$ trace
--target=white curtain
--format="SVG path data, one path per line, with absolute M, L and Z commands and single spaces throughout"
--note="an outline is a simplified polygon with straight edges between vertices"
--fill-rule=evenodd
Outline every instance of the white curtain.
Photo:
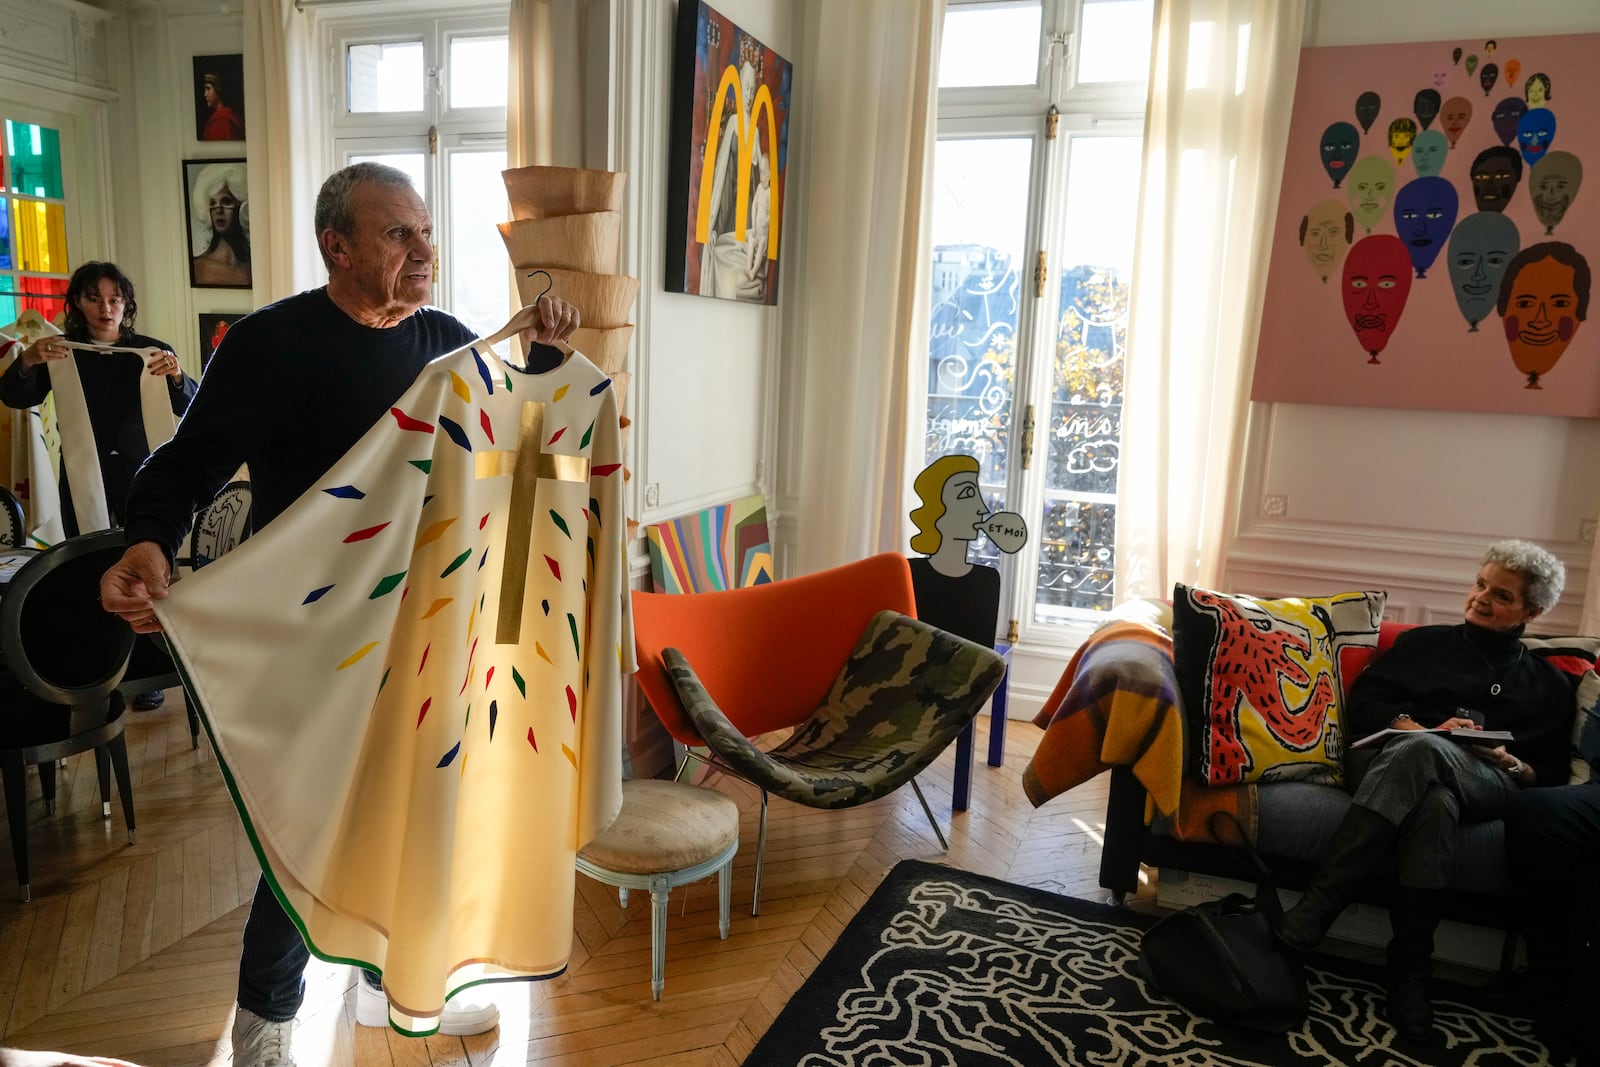
M 884 551 L 902 551 L 908 481 L 907 418 L 913 368 L 925 365 L 928 342 L 932 166 L 937 116 L 936 78 L 944 0 L 907 0 L 894 4 L 839 0 L 812 0 L 805 12 L 806 55 L 826 57 L 826 69 L 804 79 L 805 95 L 794 111 L 807 117 L 807 193 L 784 204 L 784 237 L 803 232 L 791 282 L 785 286 L 784 358 L 802 363 L 803 394 L 798 407 L 800 454 L 792 489 L 799 508 L 795 552 L 797 573 L 806 573 Z M 793 299 L 803 286 L 805 302 Z
M 1600 537 L 1597 537 L 1592 547 L 1588 567 L 1588 575 L 1578 633 L 1586 635 L 1600 635 Z
M 1144 147 L 1145 157 L 1133 274 L 1116 531 L 1116 579 L 1119 598 L 1169 596 L 1175 581 L 1215 586 L 1221 581 L 1243 453 L 1250 383 L 1305 15 L 1305 0 L 1158 0 Z
M 322 110 L 314 99 L 314 55 L 309 15 L 296 11 L 293 0 L 245 0 L 243 21 L 246 88 L 249 196 L 245 210 L 249 225 L 254 299 L 259 306 L 319 285 L 325 277 L 314 233 L 314 203 L 323 175 L 318 173 L 321 151 L 308 148 L 326 142 Z
M 555 0 L 512 0 L 509 18 L 507 137 L 507 167 L 537 165 L 582 166 L 582 133 L 586 104 L 581 71 L 584 48 L 585 5 Z

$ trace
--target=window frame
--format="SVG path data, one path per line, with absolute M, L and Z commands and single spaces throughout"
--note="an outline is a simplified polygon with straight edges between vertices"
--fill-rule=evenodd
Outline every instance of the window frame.
M 327 141 L 335 168 L 345 166 L 350 156 L 421 151 L 425 178 L 423 196 L 433 221 L 436 262 L 432 300 L 448 308 L 453 279 L 450 239 L 452 231 L 449 160 L 456 150 L 507 152 L 507 107 L 451 107 L 448 98 L 450 47 L 455 39 L 501 36 L 510 37 L 509 13 L 503 4 L 465 7 L 435 16 L 415 7 L 410 16 L 371 13 L 325 16 L 319 25 L 326 56 L 324 67 L 332 119 L 328 125 Z M 349 110 L 348 49 L 356 45 L 418 42 L 423 45 L 423 108 L 413 112 L 353 112 Z M 507 304 L 509 315 L 514 296 L 508 267 Z
M 0 147 L 0 156 L 3 160 L 3 182 L 0 186 L 0 210 L 6 211 L 7 241 L 12 266 L 0 269 L 0 295 L 12 297 L 17 315 L 29 307 L 38 308 L 49 320 L 65 307 L 64 293 L 74 269 L 72 249 L 76 243 L 69 130 L 60 123 L 62 116 L 49 114 L 11 102 L 0 108 L 0 138 L 5 135 L 4 122 L 53 130 L 57 136 L 57 149 L 61 171 L 61 195 L 56 197 L 25 192 L 13 192 L 14 158 L 8 148 Z M 22 267 L 19 246 L 20 236 L 12 208 L 22 204 L 40 204 L 57 206 L 61 209 L 62 270 L 45 272 Z M 35 280 L 62 284 L 62 293 L 49 297 L 20 295 Z M 0 325 L 9 324 L 16 316 L 4 318 Z
M 328 55 L 328 75 L 332 101 L 330 131 L 333 137 L 371 136 L 380 132 L 434 125 L 459 133 L 505 132 L 507 107 L 452 108 L 447 100 L 451 41 L 457 38 L 509 36 L 509 16 L 503 5 L 461 10 L 446 16 L 417 16 L 400 19 L 369 14 L 327 18 L 324 24 Z M 422 43 L 425 85 L 422 110 L 398 112 L 353 112 L 349 110 L 347 49 L 355 45 L 408 43 L 414 41 Z
M 1039 429 L 1050 425 L 1049 389 L 1053 363 L 1041 346 L 1053 335 L 1065 252 L 1071 247 L 1065 229 L 1066 187 L 1074 141 L 1082 137 L 1142 135 L 1147 92 L 1145 82 L 1076 84 L 1076 47 L 1082 39 L 1083 0 L 1041 0 L 1040 76 L 1032 86 L 961 87 L 937 90 L 937 138 L 1034 137 L 1035 148 L 1026 240 L 1026 267 L 1016 328 L 1016 361 L 1008 436 L 1006 503 L 1030 522 L 1029 541 L 1013 556 L 1000 555 L 1002 579 L 1001 632 L 1007 619 L 1015 619 L 1019 641 L 1040 648 L 1071 650 L 1102 622 L 1105 615 L 1086 611 L 1061 623 L 1036 620 L 1037 585 L 1043 542 L 1042 524 L 1046 499 L 1063 495 L 1045 488 L 1046 444 Z M 1011 436 L 1021 432 L 1026 404 L 1035 403 L 1036 428 L 1031 470 L 1022 470 L 1020 443 Z M 1031 283 L 1033 254 L 1044 249 L 1049 269 L 1044 297 L 1036 297 Z M 1009 6 L 1014 0 L 948 0 L 948 8 Z M 1053 106 L 1058 113 L 1056 138 L 1046 138 L 1043 116 Z M 920 451 L 928 413 L 925 396 L 920 424 L 914 429 L 911 445 Z

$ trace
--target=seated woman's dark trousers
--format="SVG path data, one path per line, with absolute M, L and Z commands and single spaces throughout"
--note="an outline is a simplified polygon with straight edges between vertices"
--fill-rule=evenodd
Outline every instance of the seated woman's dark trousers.
M 1501 818 L 1518 789 L 1508 776 L 1471 753 L 1469 746 L 1420 732 L 1416 737 L 1392 737 L 1374 756 L 1361 749 L 1350 753 L 1346 769 L 1355 787 L 1352 803 L 1375 812 L 1400 829 L 1395 849 L 1398 885 L 1408 889 L 1444 889 L 1449 883 L 1457 825 Z

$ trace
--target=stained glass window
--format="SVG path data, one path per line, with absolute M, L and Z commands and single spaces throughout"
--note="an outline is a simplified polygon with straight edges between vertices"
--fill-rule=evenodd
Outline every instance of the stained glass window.
M 9 158 L 10 192 L 60 200 L 63 196 L 59 134 L 56 130 L 32 124 L 19 123 L 8 119 L 6 123 L 6 150 Z
M 0 153 L 0 241 L 0 328 L 14 321 L 23 309 L 34 308 L 53 320 L 60 312 L 71 269 L 68 258 L 62 160 L 59 130 L 6 117 Z
M 64 206 L 58 204 L 13 198 L 10 204 L 11 229 L 14 236 L 16 265 L 24 271 L 46 273 L 67 273 Z

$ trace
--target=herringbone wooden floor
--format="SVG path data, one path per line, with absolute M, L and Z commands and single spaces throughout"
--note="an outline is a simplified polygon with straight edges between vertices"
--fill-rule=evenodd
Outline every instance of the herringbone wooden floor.
M 671 899 L 664 999 L 651 1000 L 649 895 L 634 894 L 629 910 L 619 908 L 615 891 L 580 876 L 573 955 L 568 973 L 548 982 L 492 986 L 503 1016 L 497 1030 L 479 1037 L 415 1039 L 354 1025 L 353 970 L 313 960 L 294 1045 L 300 1067 L 557 1064 L 680 1067 L 738 1064 L 891 866 L 902 858 L 923 858 L 1091 899 L 1104 899 L 1096 881 L 1105 792 L 1103 777 L 1035 811 L 1021 793 L 1020 774 L 1041 733 L 1030 725 L 1012 722 L 1003 768 L 975 768 L 971 810 L 951 818 L 949 811 L 953 749 L 919 779 L 951 842 L 942 854 L 910 789 L 857 809 L 824 813 L 773 800 L 761 917 L 749 916 L 759 806 L 755 790 L 726 778 L 714 784 L 739 800 L 743 813 L 731 937 L 717 938 L 715 879 L 678 889 Z M 174 689 L 162 710 L 131 715 L 128 733 L 139 841 L 128 846 L 119 811 L 103 821 L 91 754 L 74 757 L 60 784 L 58 813 L 46 817 L 35 780 L 29 784 L 33 901 L 17 902 L 9 839 L 0 848 L 0 1045 L 119 1057 L 150 1065 L 228 1064 L 239 942 L 258 870 L 208 748 L 190 749 L 181 694 Z M 986 751 L 985 726 L 979 725 L 978 752 Z

